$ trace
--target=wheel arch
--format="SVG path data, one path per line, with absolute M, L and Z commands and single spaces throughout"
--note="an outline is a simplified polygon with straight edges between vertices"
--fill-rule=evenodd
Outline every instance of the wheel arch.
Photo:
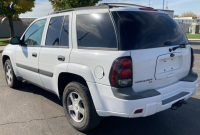
M 2 65 L 4 70 L 4 65 L 6 60 L 11 58 L 7 55 L 3 55 L 2 58 Z
M 69 84 L 71 82 L 77 82 L 82 84 L 87 87 L 88 87 L 86 80 L 81 76 L 76 74 L 64 72 L 63 72 L 59 74 L 58 81 L 58 91 L 60 99 L 62 99 L 62 95 L 65 88 L 67 84 Z
M 19 74 L 17 70 L 17 66 L 16 65 L 14 57 L 15 59 L 15 52 L 14 54 L 12 50 L 4 50 L 2 54 L 2 65 L 4 70 L 4 64 L 7 59 L 10 59 L 14 72 L 16 76 L 19 76 Z
M 68 83 L 75 81 L 80 83 L 84 85 L 89 88 L 87 84 L 87 81 L 91 82 L 95 82 L 95 80 L 91 70 L 90 69 L 90 68 L 84 65 L 79 64 L 69 63 L 68 67 L 67 72 L 61 72 L 58 76 L 58 80 L 57 84 L 58 92 L 59 97 L 62 98 L 62 94 L 64 90 L 64 89 Z

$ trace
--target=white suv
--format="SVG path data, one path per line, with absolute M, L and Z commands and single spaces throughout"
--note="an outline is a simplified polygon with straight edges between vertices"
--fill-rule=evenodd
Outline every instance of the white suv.
M 10 43 L 4 50 L 2 54 L 2 62 L 4 67 L 7 84 L 12 88 L 20 87 L 23 79 L 56 94 L 62 100 L 65 113 L 71 125 L 79 131 L 87 131 L 97 126 L 100 122 L 102 116 L 115 116 L 131 118 L 148 116 L 172 107 L 178 107 L 196 92 L 198 85 L 198 75 L 192 71 L 194 58 L 192 49 L 188 43 L 187 39 L 179 26 L 167 13 L 151 8 L 125 4 L 107 4 L 105 3 L 98 6 L 78 8 L 67 10 L 57 11 L 47 16 L 35 20 L 24 33 L 21 38 L 14 37 L 10 39 Z

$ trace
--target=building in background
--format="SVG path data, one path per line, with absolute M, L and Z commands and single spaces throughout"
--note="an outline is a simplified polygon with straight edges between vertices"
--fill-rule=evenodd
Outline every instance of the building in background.
M 191 23 L 189 24 L 194 23 L 198 23 L 198 19 L 194 19 L 191 17 L 180 17 L 178 18 L 174 18 L 174 20 L 178 23 Z
M 180 17 L 178 18 L 174 18 L 174 19 L 180 26 L 184 32 L 185 33 L 196 34 L 200 33 L 200 19 L 196 18 L 198 19 L 194 19 L 193 17 Z
M 37 18 L 14 18 L 13 20 L 14 32 L 15 36 L 21 37 L 21 36 L 29 25 Z M 10 37 L 10 31 L 8 19 L 5 17 L 0 17 L 0 37 Z

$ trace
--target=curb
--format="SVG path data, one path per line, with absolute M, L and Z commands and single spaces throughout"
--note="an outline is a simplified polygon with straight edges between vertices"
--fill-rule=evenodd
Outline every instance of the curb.
M 188 41 L 196 41 L 200 42 L 200 39 L 188 39 Z

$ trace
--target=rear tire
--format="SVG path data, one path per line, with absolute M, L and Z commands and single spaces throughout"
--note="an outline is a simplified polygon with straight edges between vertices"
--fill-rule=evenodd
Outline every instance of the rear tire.
M 17 79 L 12 66 L 10 59 L 7 59 L 5 62 L 4 66 L 5 78 L 7 83 L 9 87 L 13 88 L 17 88 L 21 86 L 22 85 L 22 81 L 18 80 Z
M 92 100 L 90 93 L 88 88 L 81 84 L 76 82 L 70 82 L 65 88 L 63 94 L 63 105 L 66 116 L 70 124 L 76 129 L 83 132 L 86 131 L 90 130 L 94 128 L 100 124 L 101 118 L 97 113 Z

